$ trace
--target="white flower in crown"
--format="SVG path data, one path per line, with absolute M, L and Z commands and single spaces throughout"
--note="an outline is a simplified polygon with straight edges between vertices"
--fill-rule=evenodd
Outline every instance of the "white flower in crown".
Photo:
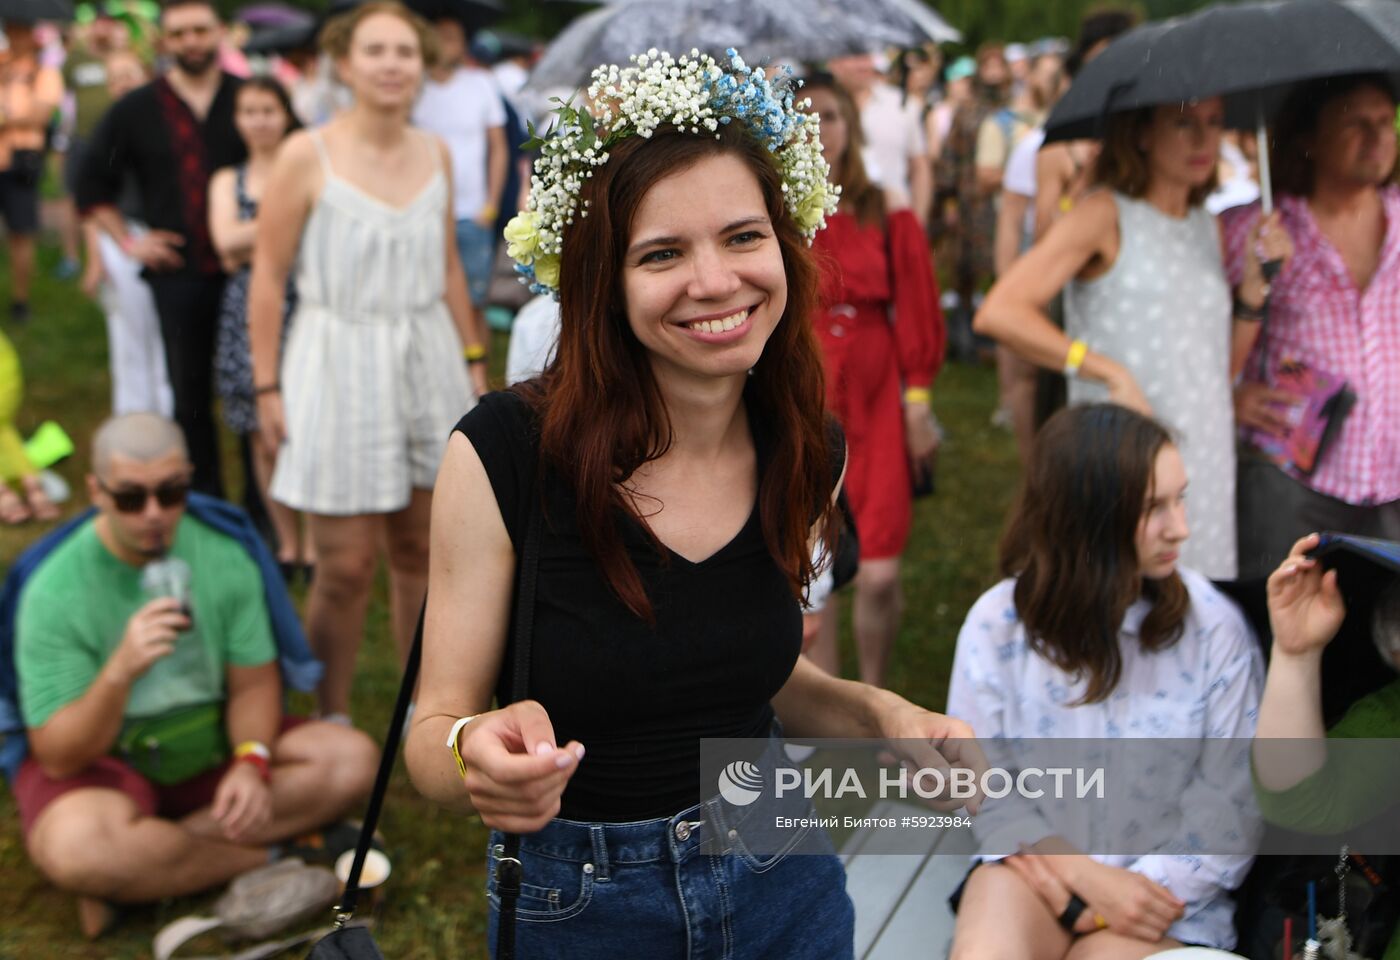
M 605 65 L 594 69 L 587 92 L 593 111 L 560 100 L 555 122 L 543 136 L 533 135 L 526 149 L 539 148 L 527 207 L 506 227 L 507 252 L 517 263 L 516 269 L 533 292 L 557 294 L 563 231 L 577 217 L 587 216 L 587 210 L 579 210 L 579 195 L 585 180 L 608 160 L 611 147 L 629 136 L 651 137 L 659 127 L 670 125 L 693 134 L 719 136 L 720 125 L 739 122 L 773 154 L 781 170 L 785 205 L 809 243 L 837 206 L 840 190 L 829 182 L 829 167 L 822 156 L 818 118 L 794 106 L 794 83 L 790 71 L 770 82 L 761 68 L 749 68 L 734 49 L 727 50 L 727 67 L 695 50 L 679 58 L 654 50 L 631 57 L 632 66 Z

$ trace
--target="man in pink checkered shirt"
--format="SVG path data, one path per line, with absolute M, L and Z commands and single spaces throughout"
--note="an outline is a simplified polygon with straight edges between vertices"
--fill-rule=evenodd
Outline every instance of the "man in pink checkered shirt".
M 1237 488 L 1240 579 L 1266 576 L 1287 555 L 1294 540 L 1313 530 L 1333 530 L 1400 540 L 1400 187 L 1396 187 L 1396 96 L 1383 77 L 1354 76 L 1314 82 L 1295 92 L 1279 114 L 1273 154 L 1279 213 L 1295 249 L 1268 293 L 1267 371 L 1261 370 L 1262 342 L 1255 342 L 1236 393 L 1236 415 L 1243 439 Z M 1296 361 L 1345 378 L 1356 403 L 1311 475 L 1281 469 L 1254 449 L 1262 435 L 1279 431 L 1282 421 L 1276 403 L 1291 396 L 1272 388 L 1284 361 Z M 1264 296 L 1243 283 L 1244 247 L 1260 212 L 1258 203 L 1224 213 L 1228 271 L 1237 291 L 1237 316 L 1247 317 Z

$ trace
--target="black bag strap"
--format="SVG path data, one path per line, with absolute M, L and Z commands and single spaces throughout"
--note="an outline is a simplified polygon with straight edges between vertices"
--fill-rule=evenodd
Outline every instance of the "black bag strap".
M 381 760 L 364 819 L 351 868 L 345 884 L 344 894 L 336 908 L 335 928 L 340 929 L 352 918 L 359 893 L 359 883 L 365 860 L 370 849 L 387 790 L 395 765 L 404 727 L 419 671 L 426 602 L 426 596 L 419 617 L 389 728 L 381 753 Z
M 514 635 L 515 648 L 511 698 L 513 703 L 525 699 L 528 693 L 536 586 L 543 508 L 532 496 L 515 602 Z M 516 906 L 523 877 L 519 857 L 520 835 L 512 833 L 505 835 L 502 854 L 496 860 L 496 888 L 500 903 L 495 960 L 514 960 Z

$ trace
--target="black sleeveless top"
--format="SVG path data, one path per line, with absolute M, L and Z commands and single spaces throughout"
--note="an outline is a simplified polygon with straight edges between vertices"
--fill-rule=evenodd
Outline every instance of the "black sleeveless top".
M 622 539 L 654 607 L 655 627 L 635 617 L 615 595 L 581 539 L 576 522 L 574 494 L 567 481 L 547 469 L 543 479 L 547 522 L 542 525 L 528 694 L 548 710 L 559 745 L 577 739 L 588 752 L 563 793 L 560 817 L 587 822 L 624 822 L 669 817 L 711 795 L 698 780 L 701 738 L 767 738 L 774 716 L 770 701 L 788 680 L 801 649 L 801 612 L 782 571 L 767 552 L 756 503 L 740 533 L 708 558 L 695 564 L 668 549 L 659 555 L 638 520 L 617 511 Z M 539 455 L 538 424 L 528 404 L 512 392 L 488 393 L 458 424 L 483 463 L 518 558 L 522 553 L 530 509 L 537 503 L 529 495 Z M 510 700 L 513 645 L 508 641 L 496 695 L 502 704 Z M 838 475 L 845 451 L 839 428 L 833 431 L 834 469 Z M 754 426 L 759 471 L 763 471 L 765 446 Z

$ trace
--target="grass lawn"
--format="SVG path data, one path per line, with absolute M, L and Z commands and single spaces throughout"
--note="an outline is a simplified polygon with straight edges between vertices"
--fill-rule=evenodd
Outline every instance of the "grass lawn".
M 938 380 L 934 403 L 949 435 L 941 454 L 937 496 L 919 502 L 904 571 L 907 610 L 891 668 L 890 686 L 916 702 L 941 709 L 956 635 L 966 609 L 994 579 L 995 545 L 1018 471 L 1010 434 L 988 426 L 996 388 L 991 369 L 950 365 Z M 381 827 L 388 840 L 395 867 L 379 917 L 377 937 L 386 955 L 401 960 L 484 957 L 485 910 L 483 860 L 486 832 L 480 824 L 445 813 L 418 797 L 401 771 L 388 799 Z M 59 468 L 76 492 L 68 510 L 79 510 L 86 500 L 82 484 L 91 434 L 110 408 L 105 330 L 101 313 L 72 285 L 48 279 L 57 252 L 44 249 L 32 299 L 34 319 L 25 329 L 6 328 L 24 361 L 27 397 L 18 424 L 26 435 L 44 419 L 56 419 L 71 433 L 81 453 Z M 0 958 L 121 958 L 149 956 L 152 935 L 167 921 L 207 906 L 208 899 L 179 900 L 130 911 L 119 927 L 96 944 L 85 943 L 77 932 L 74 899 L 51 888 L 27 861 L 11 796 L 0 790 L 0 871 L 8 880 L 0 889 Z M 386 725 L 399 681 L 388 627 L 386 588 L 381 578 L 372 607 L 354 695 L 355 719 L 378 738 Z M 42 529 L 32 526 L 0 530 L 0 562 L 8 564 Z M 7 317 L 9 268 L 0 257 L 0 317 Z M 500 336 L 492 356 L 499 365 L 506 353 Z M 855 663 L 847 650 L 848 676 Z

